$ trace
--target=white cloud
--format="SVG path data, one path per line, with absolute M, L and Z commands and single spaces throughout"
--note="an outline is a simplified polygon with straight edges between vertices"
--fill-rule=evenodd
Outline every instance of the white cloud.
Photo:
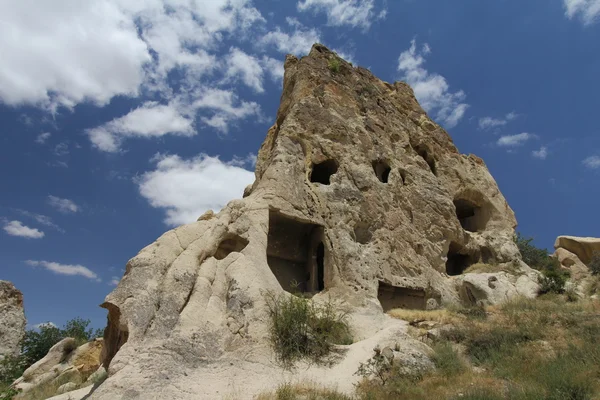
M 571 19 L 577 16 L 581 18 L 586 25 L 590 24 L 596 21 L 600 15 L 600 0 L 563 0 L 566 11 L 567 17 Z
M 162 105 L 155 102 L 146 102 L 141 106 L 131 111 L 124 116 L 115 119 L 101 126 L 86 131 L 93 145 L 101 151 L 112 152 L 118 152 L 122 143 L 125 138 L 136 137 L 157 137 L 169 134 L 174 134 L 187 136 L 191 136 L 196 133 L 193 126 L 193 121 L 190 117 L 182 115 L 176 103 L 166 105 Z
M 539 150 L 535 150 L 532 152 L 532 156 L 535 158 L 539 159 L 544 160 L 547 158 L 548 154 L 548 150 L 546 146 L 542 146 Z
M 57 144 L 54 149 L 54 153 L 55 155 L 60 157 L 68 155 L 70 151 L 69 150 L 68 143 L 66 142 L 62 142 L 58 144 Z
M 86 101 L 103 107 L 115 96 L 139 97 L 142 105 L 127 115 L 86 131 L 93 145 L 102 150 L 117 152 L 124 139 L 130 137 L 155 137 L 167 134 L 193 134 L 193 123 L 198 118 L 210 122 L 224 131 L 234 118 L 192 107 L 195 93 L 210 91 L 215 82 L 238 79 L 261 93 L 262 89 L 262 57 L 236 50 L 229 61 L 221 46 L 239 42 L 247 42 L 266 21 L 250 0 L 183 1 L 179 0 L 104 0 L 100 2 L 83 2 L 76 0 L 57 0 L 40 4 L 33 0 L 15 2 L 0 0 L 0 15 L 7 20 L 0 27 L 0 53 L 4 57 L 0 69 L 0 101 L 10 105 L 31 104 L 56 112 L 61 105 L 71 108 Z M 232 96 L 237 98 L 237 93 L 232 90 Z
M 261 64 L 264 70 L 267 71 L 271 78 L 275 82 L 281 82 L 284 76 L 284 68 L 283 61 L 269 57 L 263 56 L 262 61 L 261 59 Z
M 54 223 L 50 217 L 43 215 L 26 211 L 28 210 L 17 209 L 16 211 L 23 215 L 33 219 L 39 223 L 43 225 L 51 227 L 61 232 L 64 232 L 64 230 Z
M 65 213 L 74 213 L 80 210 L 79 206 L 77 205 L 71 200 L 64 198 L 60 198 L 49 194 L 47 201 L 49 205 L 55 208 L 60 212 Z
M 374 0 L 300 0 L 297 5 L 298 11 L 307 11 L 311 10 L 323 12 L 327 14 L 328 25 L 335 26 L 342 26 L 361 27 L 365 29 L 369 28 L 373 22 L 379 19 L 385 18 L 386 14 L 385 9 L 376 14 L 374 11 Z
M 240 79 L 249 87 L 260 93 L 265 92 L 262 85 L 263 75 L 263 69 L 259 60 L 237 48 L 232 47 L 229 52 L 227 64 L 227 70 L 225 74 L 225 81 L 233 81 Z
M 107 283 L 111 286 L 117 286 L 119 284 L 120 280 L 117 276 L 112 276 L 110 281 Z
M 584 166 L 590 169 L 600 169 L 600 156 L 595 155 L 586 158 L 581 162 L 585 165 Z
M 519 134 L 503 136 L 498 139 L 497 144 L 498 146 L 507 147 L 515 147 L 523 145 L 526 142 L 537 137 L 536 135 L 524 132 Z
M 22 237 L 30 239 L 37 239 L 42 238 L 46 235 L 40 230 L 23 225 L 21 221 L 12 220 L 14 221 L 7 222 L 3 228 L 6 233 L 12 236 Z
M 512 112 L 502 118 L 484 117 L 479 119 L 479 128 L 482 130 L 487 130 L 507 125 L 510 122 L 516 119 L 518 116 L 516 113 Z
M 59 105 L 70 107 L 87 100 L 100 105 L 106 104 L 114 95 L 136 95 L 144 77 L 143 65 L 151 60 L 147 45 L 139 38 L 132 18 L 124 13 L 117 1 L 90 2 L 75 0 L 38 1 L 34 0 L 21 0 L 17 1 L 1 0 L 0 13 L 4 19 L 0 27 L 0 52 L 2 59 L 0 70 L 0 100 L 10 105 L 32 104 L 54 109 Z
M 36 137 L 35 142 L 39 144 L 43 144 L 50 138 L 51 134 L 50 132 L 45 132 L 40 134 Z
M 62 275 L 75 276 L 79 275 L 92 280 L 101 281 L 95 273 L 86 267 L 81 265 L 72 265 L 62 264 L 54 262 L 42 261 L 28 260 L 24 262 L 30 266 L 37 267 L 41 267 L 46 269 L 56 274 Z
M 201 120 L 206 124 L 224 132 L 227 132 L 230 121 L 246 118 L 253 115 L 260 115 L 260 106 L 255 102 L 251 102 L 239 101 L 238 97 L 231 91 L 211 88 L 203 91 L 199 91 L 195 96 L 195 101 L 190 105 L 195 109 L 209 110 L 213 112 L 212 117 L 202 117 Z
M 157 162 L 155 170 L 147 172 L 136 180 L 141 195 L 148 200 L 152 207 L 166 209 L 165 223 L 171 226 L 194 222 L 201 214 L 210 209 L 218 211 L 232 199 L 241 197 L 245 187 L 254 181 L 254 173 L 240 167 L 239 161 L 223 162 L 217 157 L 211 157 L 205 154 L 201 154 L 193 159 L 185 160 L 176 155 L 165 156 L 159 155 L 153 160 Z
M 46 322 L 44 322 L 31 326 L 35 329 L 39 329 L 45 327 L 57 328 L 57 325 L 54 323 L 50 321 Z
M 399 58 L 398 71 L 403 73 L 402 79 L 406 81 L 413 89 L 417 99 L 425 110 L 431 113 L 435 112 L 435 118 L 448 128 L 451 128 L 457 125 L 464 115 L 469 106 L 465 103 L 466 95 L 462 90 L 453 93 L 449 91 L 449 86 L 444 77 L 438 74 L 428 72 L 422 65 L 426 62 L 424 57 L 432 51 L 426 43 L 419 52 L 416 45 L 416 41 L 412 39 L 410 48 L 402 53 Z
M 276 29 L 265 34 L 258 42 L 259 46 L 264 48 L 274 46 L 280 53 L 289 53 L 300 56 L 308 53 L 314 43 L 320 42 L 319 36 L 319 32 L 313 28 L 309 29 L 305 27 L 295 19 L 287 17 L 286 20 L 288 24 L 294 30 L 290 33 L 283 32 L 280 27 L 276 27 Z

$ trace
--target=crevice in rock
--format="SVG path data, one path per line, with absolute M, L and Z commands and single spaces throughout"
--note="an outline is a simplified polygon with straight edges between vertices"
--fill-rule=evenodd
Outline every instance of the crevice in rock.
M 119 307 L 109 302 L 105 302 L 100 306 L 108 310 L 108 321 L 107 326 L 104 331 L 103 342 L 103 346 L 101 354 L 101 362 L 105 369 L 108 370 L 110 363 L 121 347 L 127 342 L 129 335 L 126 324 L 121 321 L 121 313 Z
M 426 292 L 422 289 L 408 288 L 391 285 L 382 281 L 378 281 L 378 299 L 382 307 L 384 312 L 399 308 L 406 309 L 418 309 L 422 310 L 426 309 Z
M 432 173 L 436 176 L 437 176 L 437 170 L 436 163 L 435 159 L 431 153 L 424 145 L 418 145 L 412 148 L 416 151 L 419 156 L 420 156 L 425 160 L 429 167 Z
M 446 268 L 446 273 L 451 276 L 461 275 L 467 268 L 479 261 L 479 255 L 473 255 L 466 252 L 462 246 L 456 243 L 452 242 L 450 245 L 449 250 L 447 255 Z
M 318 225 L 290 218 L 272 210 L 269 214 L 269 227 L 267 247 L 267 261 L 270 268 L 284 290 L 291 292 L 313 293 L 325 290 L 329 272 L 329 266 L 327 250 L 324 244 L 324 228 Z
M 317 164 L 313 164 L 312 169 L 310 176 L 310 181 L 314 183 L 320 183 L 325 185 L 329 185 L 331 176 L 337 172 L 339 165 L 336 160 L 329 159 Z
M 354 230 L 354 235 L 356 242 L 362 244 L 366 244 L 370 242 L 372 238 L 371 225 L 362 221 L 356 223 Z
M 372 165 L 375 173 L 380 182 L 384 183 L 388 183 L 389 176 L 391 171 L 391 169 L 389 165 L 386 161 L 382 160 L 375 160 L 377 161 L 373 161 Z

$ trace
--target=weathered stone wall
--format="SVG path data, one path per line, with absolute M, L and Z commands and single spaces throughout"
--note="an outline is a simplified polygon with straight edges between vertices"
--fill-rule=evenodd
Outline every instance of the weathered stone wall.
M 20 343 L 25 333 L 26 321 L 23 306 L 23 296 L 21 292 L 15 288 L 11 282 L 5 281 L 0 281 L 0 360 L 6 356 L 15 356 L 19 354 L 20 350 Z

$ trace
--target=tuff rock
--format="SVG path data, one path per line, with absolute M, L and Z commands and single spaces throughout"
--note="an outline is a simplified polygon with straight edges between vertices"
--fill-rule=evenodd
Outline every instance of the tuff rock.
M 564 249 L 576 255 L 582 263 L 586 265 L 590 263 L 595 252 L 600 253 L 600 238 L 567 236 L 558 236 L 553 247 L 557 250 Z
M 20 343 L 25 333 L 26 321 L 23 306 L 23 294 L 10 282 L 0 280 L 0 360 L 7 356 L 17 356 L 20 351 Z
M 460 275 L 469 265 L 480 262 L 492 264 L 519 263 L 520 255 L 513 239 L 516 218 L 481 158 L 460 154 L 448 134 L 422 111 L 410 87 L 401 81 L 391 84 L 378 79 L 366 69 L 339 60 L 339 68 L 328 67 L 337 54 L 316 43 L 307 57 L 286 56 L 281 105 L 258 155 L 254 184 L 244 190 L 244 198 L 231 201 L 221 212 L 204 214 L 198 221 L 167 232 L 129 261 L 123 279 L 102 305 L 109 311 L 102 359 L 110 377 L 91 394 L 90 399 L 171 399 L 220 398 L 233 392 L 235 398 L 250 398 L 287 380 L 308 378 L 318 383 L 338 385 L 339 390 L 352 391 L 357 366 L 371 356 L 373 346 L 396 346 L 395 358 L 415 367 L 429 364 L 427 346 L 406 335 L 407 323 L 389 318 L 384 312 L 395 307 L 432 308 L 447 304 L 485 300 L 491 304 L 533 289 L 537 278 L 525 265 L 521 276 L 496 278 L 501 294 L 489 286 L 488 275 L 483 277 L 488 288 L 474 299 L 460 293 L 465 284 L 481 285 Z M 268 340 L 268 311 L 264 294 L 294 290 L 310 293 L 314 302 L 332 301 L 349 313 L 355 344 L 345 347 L 345 356 L 332 367 L 308 366 L 291 375 L 274 364 Z
M 32 391 L 48 393 L 63 393 L 77 388 L 81 384 L 100 367 L 100 357 L 103 341 L 102 339 L 96 339 L 78 347 L 75 338 L 65 338 L 53 346 L 48 352 L 46 356 L 29 367 L 20 378 L 15 381 L 12 386 L 22 392 L 14 399 L 27 399 Z M 73 385 L 65 385 L 70 382 Z

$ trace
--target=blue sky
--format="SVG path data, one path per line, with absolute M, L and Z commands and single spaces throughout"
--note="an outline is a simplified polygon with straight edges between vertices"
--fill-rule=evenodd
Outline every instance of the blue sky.
M 353 63 L 370 68 L 381 80 L 408 80 L 431 117 L 449 131 L 460 151 L 482 156 L 517 216 L 520 231 L 541 247 L 551 248 L 557 235 L 599 236 L 600 132 L 596 120 L 600 103 L 600 0 L 433 0 L 425 1 L 407 0 L 105 0 L 101 1 L 57 0 L 50 2 L 0 0 L 0 183 L 0 279 L 12 281 L 23 292 L 29 325 L 50 321 L 60 325 L 74 316 L 89 317 L 97 328 L 105 325 L 105 311 L 97 307 L 122 275 L 126 261 L 172 226 L 193 221 L 207 209 L 219 210 L 229 200 L 240 196 L 244 187 L 252 182 L 254 158 L 278 109 L 285 53 L 306 54 L 314 42 L 322 42 Z

